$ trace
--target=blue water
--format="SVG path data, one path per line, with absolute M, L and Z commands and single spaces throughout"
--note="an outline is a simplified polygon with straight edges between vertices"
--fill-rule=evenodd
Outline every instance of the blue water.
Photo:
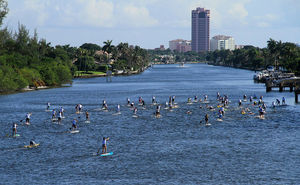
M 277 92 L 265 93 L 265 85 L 253 83 L 252 77 L 254 73 L 250 71 L 244 70 L 198 64 L 189 64 L 182 68 L 177 65 L 157 65 L 141 74 L 132 76 L 118 77 L 113 77 L 111 83 L 107 83 L 105 78 L 79 79 L 74 80 L 71 87 L 44 90 L 0 96 L 0 136 L 0 174 L 1 184 L 300 184 L 300 178 L 300 106 L 294 104 L 294 93 L 285 92 L 281 93 Z M 267 108 L 267 112 L 264 120 L 256 118 L 258 109 L 246 102 L 242 105 L 251 109 L 256 115 L 242 115 L 237 103 L 244 94 L 262 96 L 268 106 L 277 98 L 286 97 L 288 106 L 272 108 Z M 217 112 L 208 110 L 203 103 L 186 104 L 188 98 L 197 95 L 200 99 L 206 93 L 210 101 L 209 105 L 216 107 L 216 94 L 218 90 L 222 95 L 227 94 L 231 101 L 223 122 L 216 121 Z M 175 95 L 179 108 L 172 111 L 161 109 L 162 117 L 158 119 L 153 116 L 155 106 L 150 105 L 152 95 L 164 106 L 170 95 Z M 61 125 L 51 121 L 51 112 L 45 112 L 47 102 L 51 102 L 51 109 L 63 106 L 66 112 Z M 138 106 L 137 118 L 132 117 L 132 111 L 126 104 L 127 97 L 134 101 L 137 106 L 140 95 L 146 101 L 146 110 Z M 96 152 L 101 145 L 102 137 L 110 137 L 108 144 L 108 151 L 115 153 L 111 156 L 105 157 L 96 156 Z M 83 104 L 83 109 L 89 111 L 91 116 L 91 123 L 86 123 L 84 114 L 75 114 L 75 104 Z M 73 118 L 79 119 L 79 133 L 75 134 L 68 133 Z M 12 122 L 18 122 L 18 133 L 22 136 L 15 138 L 6 136 L 11 134 Z M 23 145 L 28 145 L 31 139 L 40 144 L 38 148 L 24 149 Z M 27 111 L 32 113 L 30 126 L 23 125 Z M 110 110 L 106 112 L 100 110 L 103 99 L 107 101 Z M 205 113 L 209 114 L 210 127 L 203 124 Z M 117 104 L 121 105 L 121 115 L 114 115 Z M 185 114 L 189 110 L 193 114 Z

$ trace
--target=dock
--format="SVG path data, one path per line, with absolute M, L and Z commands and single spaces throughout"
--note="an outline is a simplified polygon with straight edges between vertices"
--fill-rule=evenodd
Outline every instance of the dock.
M 289 88 L 290 92 L 294 92 L 293 91 L 298 83 L 299 85 L 300 83 L 300 77 L 290 77 L 292 78 L 275 79 L 268 79 L 265 83 L 266 88 L 266 92 L 269 92 L 273 90 L 271 89 L 278 88 L 279 88 L 279 92 L 281 92 L 286 89 L 284 88 Z
M 300 93 L 300 77 L 290 77 L 292 78 L 276 79 L 268 79 L 265 83 L 266 88 L 266 92 L 269 92 L 273 90 L 271 89 L 278 88 L 279 90 L 279 92 L 282 92 L 286 89 L 284 88 L 289 88 L 289 91 L 292 92 L 294 91 L 295 95 L 295 102 L 298 103 L 298 96 Z

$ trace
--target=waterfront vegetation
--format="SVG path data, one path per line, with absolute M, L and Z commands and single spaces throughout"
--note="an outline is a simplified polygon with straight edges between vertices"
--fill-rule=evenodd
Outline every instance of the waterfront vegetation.
M 270 39 L 267 43 L 267 48 L 259 48 L 251 46 L 246 46 L 241 49 L 237 49 L 232 51 L 228 50 L 217 50 L 212 52 L 208 52 L 206 58 L 211 63 L 215 65 L 220 65 L 240 68 L 244 68 L 252 70 L 258 70 L 265 69 L 269 66 L 274 66 L 278 69 L 281 69 L 286 71 L 293 72 L 297 75 L 300 75 L 300 49 L 295 43 L 277 41 Z
M 141 71 L 145 69 L 149 63 L 149 59 L 147 51 L 137 46 L 131 46 L 127 43 L 121 43 L 116 46 L 112 45 L 112 40 L 105 41 L 103 47 L 96 44 L 86 43 L 77 48 L 69 45 L 58 45 L 54 47 L 44 39 L 39 39 L 36 29 L 32 37 L 24 25 L 18 24 L 18 31 L 12 31 L 7 27 L 0 29 L 0 93 L 4 93 L 18 91 L 27 87 L 36 88 L 40 86 L 59 86 L 65 83 L 70 83 L 75 74 L 88 75 L 97 75 L 106 73 L 107 70 L 121 70 L 125 72 L 134 70 Z M 0 0 L 0 27 L 8 12 L 7 1 Z
M 191 51 L 187 52 L 183 52 L 173 51 L 169 49 L 165 50 L 148 50 L 151 60 L 154 64 L 157 63 L 170 63 L 189 62 L 201 62 L 206 61 L 206 52 L 203 52 L 199 53 Z

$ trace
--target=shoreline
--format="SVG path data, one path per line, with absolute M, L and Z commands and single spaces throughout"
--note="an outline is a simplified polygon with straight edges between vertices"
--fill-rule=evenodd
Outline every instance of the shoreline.
M 59 86 L 48 86 L 32 87 L 26 87 L 20 90 L 12 91 L 4 92 L 0 92 L 0 96 L 3 95 L 7 95 L 20 93 L 24 93 L 34 91 L 45 90 L 47 89 L 62 88 L 71 86 L 72 82 L 70 82 L 68 86 L 68 83 L 63 84 Z
M 94 74 L 90 75 L 80 76 L 75 77 L 75 75 L 69 83 L 62 84 L 58 86 L 48 86 L 30 87 L 28 86 L 22 89 L 14 91 L 2 92 L 0 92 L 0 96 L 2 95 L 6 95 L 19 93 L 23 93 L 33 91 L 43 90 L 46 89 L 59 88 L 68 87 L 72 85 L 74 79 L 83 79 L 101 77 L 107 77 L 107 74 L 97 74 L 93 75 Z M 125 76 L 136 75 L 141 73 L 148 69 L 152 65 L 148 65 L 148 66 L 140 70 L 124 72 L 122 73 L 114 73 L 110 76 Z M 68 85 L 69 84 L 71 85 Z
M 114 73 L 110 76 L 126 76 L 139 74 L 145 71 L 146 70 L 141 71 L 141 72 L 137 70 L 138 71 L 134 71 L 119 73 Z M 88 78 L 102 77 L 106 77 L 109 75 L 105 74 L 89 74 L 91 75 L 78 76 L 74 76 L 73 79 Z

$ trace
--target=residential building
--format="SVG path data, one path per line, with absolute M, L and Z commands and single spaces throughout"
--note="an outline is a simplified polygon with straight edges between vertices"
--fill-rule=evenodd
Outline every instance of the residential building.
M 173 51 L 176 50 L 174 51 L 182 52 L 186 52 L 191 51 L 191 41 L 181 39 L 177 39 L 175 40 L 169 41 L 169 49 Z
M 192 28 L 191 32 L 192 40 L 192 51 L 198 52 L 205 51 L 209 51 L 210 49 L 210 44 L 209 40 L 210 36 L 210 10 L 207 10 L 203 8 L 198 7 L 196 10 L 192 10 Z
M 160 45 L 160 47 L 158 48 L 153 49 L 159 51 L 164 51 L 165 49 L 164 45 Z
M 222 49 L 226 50 L 228 49 L 230 50 L 234 50 L 235 48 L 235 41 L 233 37 L 229 36 L 221 35 L 216 35 L 218 36 L 214 36 L 210 41 L 210 47 L 211 51 L 218 50 L 224 50 Z

